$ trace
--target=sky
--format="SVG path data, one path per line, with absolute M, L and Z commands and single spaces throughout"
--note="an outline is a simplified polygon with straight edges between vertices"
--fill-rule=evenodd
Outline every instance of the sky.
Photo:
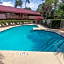
M 39 0 L 30 0 L 30 4 L 26 3 L 28 4 L 26 6 L 31 8 L 32 10 L 36 11 L 38 7 L 38 5 L 44 2 L 45 1 Z M 1 0 L 2 3 L 0 5 L 10 6 L 14 7 L 15 0 Z M 23 1 L 22 8 L 25 8 L 25 0 L 21 0 Z

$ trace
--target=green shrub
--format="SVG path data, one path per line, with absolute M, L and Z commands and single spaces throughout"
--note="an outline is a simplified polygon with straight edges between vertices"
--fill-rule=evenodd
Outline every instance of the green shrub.
M 18 21 L 19 23 L 22 22 L 22 23 L 27 22 L 32 22 L 34 20 L 0 20 L 0 24 L 4 23 L 2 24 L 6 25 L 7 22 L 10 26 L 11 23 L 13 23 L 17 24 Z
M 51 24 L 52 28 L 60 28 L 60 25 L 61 19 L 53 19 L 51 20 L 52 24 L 52 26 Z
M 46 18 L 48 19 L 54 19 L 54 16 L 50 16 L 48 17 Z
M 50 28 L 60 28 L 61 26 L 61 21 L 64 22 L 64 19 L 50 19 L 50 23 L 48 24 L 47 25 L 48 21 L 47 20 L 49 19 L 44 19 L 47 21 L 42 25 L 44 25 Z M 63 24 L 62 23 L 62 25 L 63 25 Z

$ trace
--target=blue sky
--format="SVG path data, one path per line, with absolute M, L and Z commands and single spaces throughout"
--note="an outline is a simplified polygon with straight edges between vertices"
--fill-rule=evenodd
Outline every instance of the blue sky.
M 29 5 L 27 2 L 27 7 L 29 7 L 33 10 L 36 10 L 37 9 L 39 4 L 43 3 L 45 1 L 37 0 L 30 0 L 31 3 Z M 10 6 L 14 7 L 14 4 L 15 0 L 1 0 L 2 4 L 0 4 L 1 5 Z M 21 0 L 23 1 L 22 8 L 26 7 L 25 6 L 25 0 Z

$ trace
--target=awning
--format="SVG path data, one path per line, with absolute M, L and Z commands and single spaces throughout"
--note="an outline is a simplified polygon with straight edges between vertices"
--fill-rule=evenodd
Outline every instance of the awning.
M 39 17 L 35 18 L 38 19 L 42 19 Z

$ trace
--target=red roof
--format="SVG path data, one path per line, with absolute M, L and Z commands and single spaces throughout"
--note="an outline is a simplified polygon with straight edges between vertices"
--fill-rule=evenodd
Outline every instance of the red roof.
M 35 11 L 28 10 L 20 8 L 18 8 L 7 6 L 0 5 L 0 11 L 6 12 L 10 12 L 21 13 L 31 14 L 40 15 L 40 13 Z

